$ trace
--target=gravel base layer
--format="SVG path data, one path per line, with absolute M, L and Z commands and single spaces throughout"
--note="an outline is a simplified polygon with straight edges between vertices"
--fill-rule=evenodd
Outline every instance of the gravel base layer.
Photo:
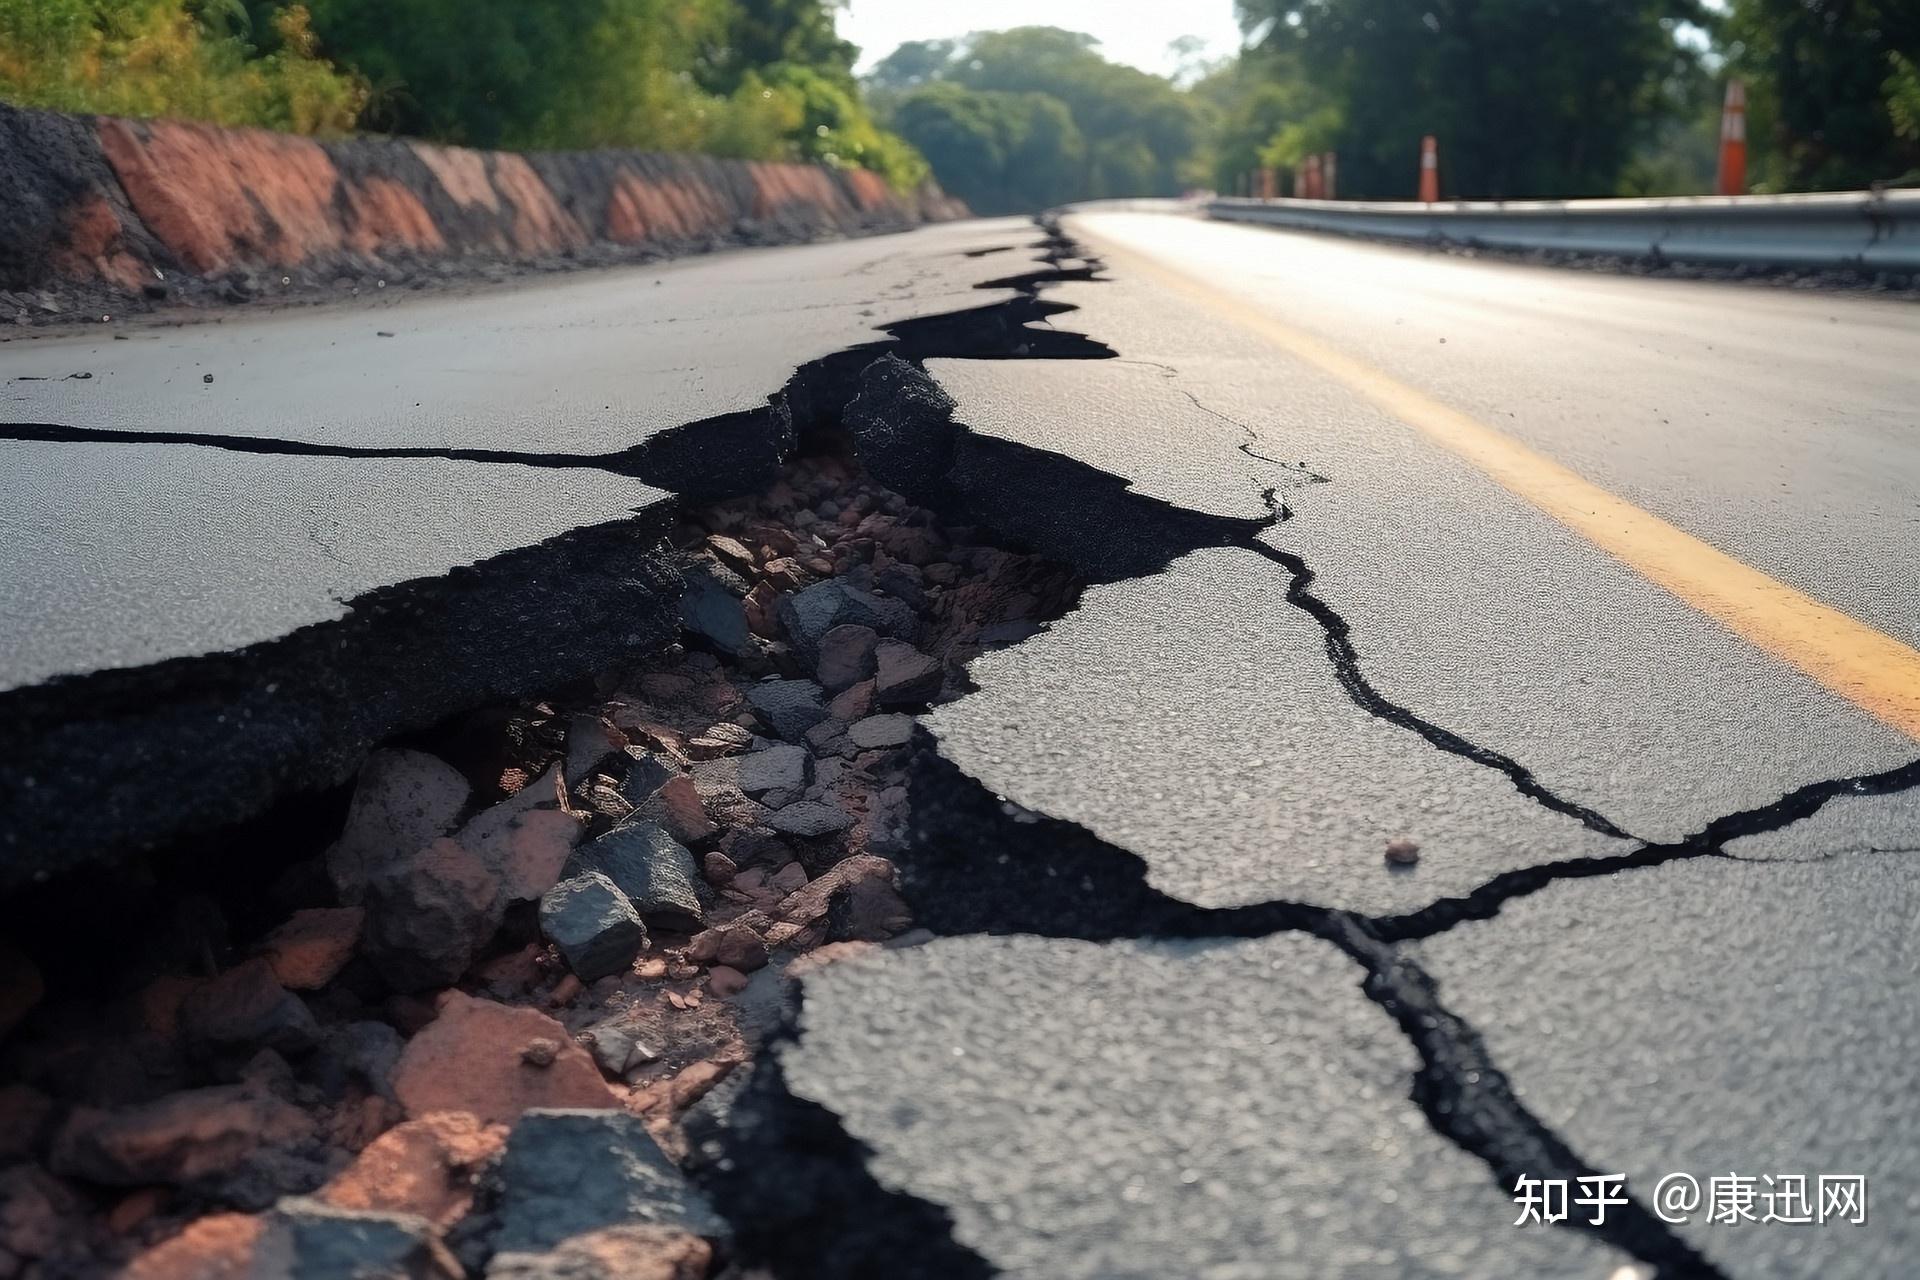
M 1072 606 L 1081 584 L 1057 563 L 994 545 L 981 530 L 947 525 L 874 482 L 843 452 L 801 455 L 760 495 L 685 513 L 676 540 L 685 581 L 682 643 L 533 704 L 485 708 L 372 754 L 346 793 L 292 801 L 197 855 L 160 855 L 71 887 L 59 954 L 3 956 L 0 1071 L 0 1278 L 124 1275 L 140 1280 L 265 1274 L 660 1278 L 755 1275 L 728 1256 L 733 1227 L 684 1174 L 687 1112 L 733 1078 L 788 1015 L 792 977 L 859 950 L 918 941 L 891 862 L 870 852 L 905 830 L 915 713 L 968 692 L 965 664 L 984 649 L 1019 642 Z

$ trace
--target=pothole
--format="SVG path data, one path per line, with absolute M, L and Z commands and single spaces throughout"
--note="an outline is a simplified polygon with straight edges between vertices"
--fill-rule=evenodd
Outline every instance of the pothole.
M 612 1271 L 666 1257 L 686 1276 L 735 1275 L 727 1227 L 671 1163 L 687 1156 L 686 1115 L 734 1078 L 786 1016 L 782 974 L 913 935 L 892 863 L 872 851 L 904 827 L 915 712 L 967 692 L 966 663 L 983 649 L 1018 642 L 1073 605 L 1081 583 L 1059 563 L 999 545 L 982 529 L 946 523 L 870 479 L 839 441 L 821 435 L 762 493 L 685 512 L 672 537 L 686 582 L 681 642 L 541 700 L 476 710 L 377 750 L 350 789 L 278 807 L 213 849 L 167 854 L 110 874 L 137 886 L 109 944 L 84 930 L 86 884 L 55 886 L 64 918 L 10 957 L 0 1112 L 8 1211 L 0 1219 L 0 1275 L 90 1276 L 130 1263 L 134 1277 L 237 1274 L 267 1258 L 384 1267 L 398 1274 L 535 1274 L 533 1258 Z M 611 1145 L 648 1171 L 643 1210 L 613 1176 L 565 1193 L 572 1239 L 564 1248 L 528 1224 L 552 1210 L 551 1168 Z M 526 1108 L 611 1108 L 594 1134 L 513 1130 Z

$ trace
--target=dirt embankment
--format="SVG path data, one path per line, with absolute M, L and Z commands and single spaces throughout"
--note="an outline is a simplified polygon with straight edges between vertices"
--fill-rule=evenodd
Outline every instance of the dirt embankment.
M 364 138 L 335 141 L 193 123 L 74 117 L 0 106 L 0 320 L 21 324 L 104 317 L 159 305 L 362 291 L 440 279 L 486 279 L 533 267 L 584 265 L 887 230 L 964 215 L 965 207 L 932 186 L 902 195 L 870 171 L 617 150 L 528 154 L 474 151 L 398 139 Z

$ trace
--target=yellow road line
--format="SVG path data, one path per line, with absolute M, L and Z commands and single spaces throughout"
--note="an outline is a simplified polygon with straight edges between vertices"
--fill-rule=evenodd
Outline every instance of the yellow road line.
M 1387 412 L 1477 466 L 1497 482 L 1680 599 L 1894 728 L 1920 740 L 1920 652 L 1832 607 L 1811 598 L 1601 488 L 1523 444 L 1205 282 L 1154 259 L 1095 236 L 1109 262 L 1118 256 L 1341 381 Z

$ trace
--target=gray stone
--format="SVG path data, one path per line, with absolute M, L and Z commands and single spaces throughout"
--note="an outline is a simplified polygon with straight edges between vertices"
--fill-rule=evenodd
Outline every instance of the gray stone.
M 803 838 L 821 837 L 845 830 L 853 825 L 853 818 L 837 806 L 817 801 L 803 800 L 774 811 L 767 822 L 778 831 Z
M 357 1280 L 422 1280 L 455 1277 L 462 1273 L 436 1237 L 431 1223 L 415 1215 L 338 1208 L 309 1197 L 282 1198 L 269 1214 L 253 1260 L 253 1274 L 288 1277 L 292 1280 L 350 1277 Z
M 757 714 L 779 737 L 791 741 L 801 738 L 812 727 L 828 717 L 821 688 L 809 680 L 781 679 L 760 682 L 747 689 L 747 700 Z
M 800 798 L 808 788 L 812 772 L 812 756 L 803 747 L 787 744 L 778 744 L 739 759 L 736 783 L 744 794 L 772 808 L 778 808 Z
M 577 850 L 568 870 L 569 877 L 588 871 L 602 872 L 628 898 L 636 912 L 646 919 L 681 924 L 690 922 L 696 926 L 704 921 L 704 884 L 696 857 L 661 826 L 648 821 L 630 821 Z
M 351 904 L 362 900 L 368 879 L 376 868 L 411 854 L 452 829 L 471 792 L 464 776 L 443 761 L 421 752 L 395 749 L 372 752 L 361 767 L 342 835 L 324 854 L 328 874 L 343 902 Z
M 606 1075 L 615 1079 L 623 1079 L 627 1073 L 656 1061 L 660 1054 L 643 1039 L 640 1028 L 633 1022 L 619 1018 L 611 1018 L 589 1027 L 578 1037 Z
M 697 564 L 684 571 L 685 589 L 679 603 L 680 618 L 685 629 L 722 652 L 739 658 L 751 651 L 751 640 L 742 600 L 725 585 L 710 566 Z
M 631 806 L 638 807 L 675 776 L 676 771 L 658 755 L 642 748 L 629 746 L 627 752 L 629 759 L 624 778 L 619 786 L 621 795 Z
M 703 1196 L 660 1149 L 638 1117 L 616 1110 L 533 1109 L 526 1112 L 512 1130 L 500 1166 L 499 1228 L 493 1242 L 496 1251 L 534 1251 L 553 1247 L 569 1237 L 608 1226 L 642 1222 L 677 1227 L 707 1238 L 724 1238 L 728 1228 Z
M 944 680 L 943 666 L 935 659 L 904 642 L 889 639 L 880 643 L 876 650 L 876 697 L 881 706 L 921 705 L 930 702 L 938 696 Z
M 819 656 L 815 668 L 817 680 L 828 693 L 837 693 L 874 674 L 875 666 L 875 651 L 880 636 L 873 627 L 848 622 L 834 627 L 825 634 L 819 645 Z
M 911 739 L 915 723 L 912 717 L 901 712 L 867 717 L 849 726 L 847 736 L 858 747 L 864 750 L 872 750 L 905 746 Z
M 450 985 L 459 979 L 501 922 L 504 906 L 499 881 L 476 855 L 451 839 L 439 839 L 400 862 L 381 868 L 368 882 L 363 948 L 381 976 L 400 991 L 415 991 Z
M 613 727 L 599 716 L 580 714 L 569 717 L 563 775 L 567 785 L 572 788 L 596 771 L 611 757 L 621 753 L 622 743 L 615 740 Z
M 818 663 L 821 642 L 829 631 L 842 624 L 865 625 L 884 635 L 910 640 L 917 632 L 918 620 L 911 607 L 898 600 L 882 598 L 837 580 L 819 583 L 782 598 L 776 611 L 796 653 L 810 668 Z
M 630 900 L 605 874 L 589 870 L 555 885 L 540 900 L 539 917 L 541 932 L 557 946 L 573 972 L 585 982 L 624 971 L 649 940 L 645 926 Z

